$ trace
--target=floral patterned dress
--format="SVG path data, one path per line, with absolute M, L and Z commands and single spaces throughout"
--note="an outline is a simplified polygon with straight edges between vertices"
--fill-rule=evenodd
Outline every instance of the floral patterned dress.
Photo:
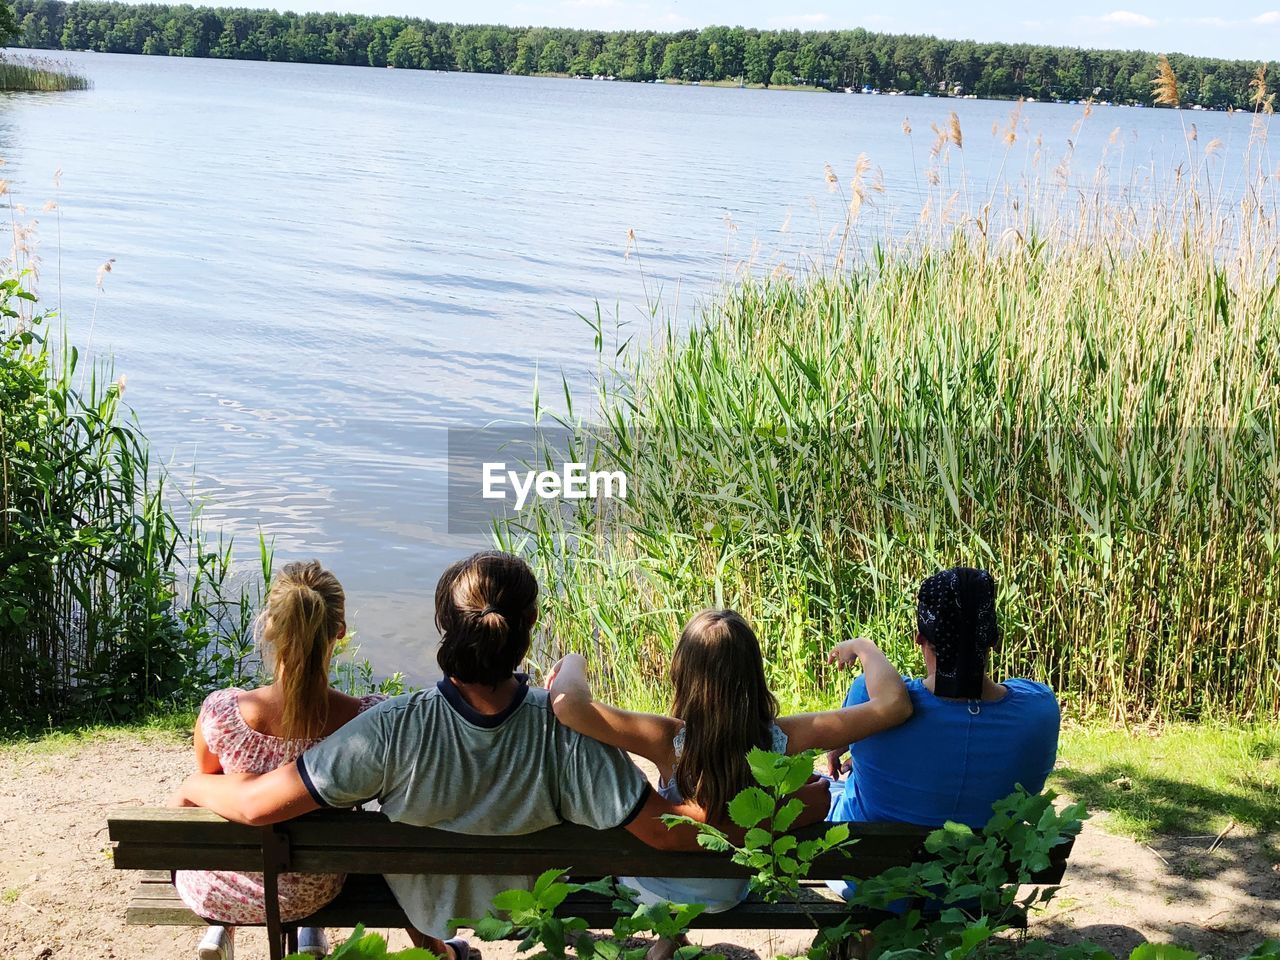
M 209 750 L 218 757 L 224 773 L 264 773 L 294 761 L 320 739 L 290 740 L 261 733 L 249 727 L 240 711 L 238 703 L 242 690 L 231 688 L 208 695 L 202 707 L 199 724 Z M 265 900 L 262 874 L 216 871 L 178 871 L 175 876 L 175 886 L 185 904 L 200 917 L 221 924 L 261 924 L 265 922 Z M 278 884 L 281 919 L 286 922 L 308 916 L 333 899 L 340 891 L 345 878 L 341 875 L 287 874 L 279 876 Z M 359 712 L 363 711 L 387 699 L 381 694 L 372 694 L 361 698 Z

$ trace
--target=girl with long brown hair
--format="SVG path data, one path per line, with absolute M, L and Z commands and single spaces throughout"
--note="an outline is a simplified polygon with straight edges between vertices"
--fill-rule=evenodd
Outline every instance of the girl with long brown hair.
M 386 698 L 378 694 L 356 699 L 329 687 L 330 665 L 337 643 L 346 633 L 344 592 L 337 578 L 315 561 L 288 564 L 273 576 L 267 602 L 256 624 L 263 657 L 272 670 L 273 683 L 250 691 L 228 687 L 206 697 L 194 730 L 196 760 L 201 773 L 264 773 L 291 762 L 363 711 Z M 197 951 L 197 960 L 233 960 L 235 924 L 262 924 L 265 913 L 262 875 L 217 871 L 179 871 L 174 884 L 185 903 L 196 915 L 223 923 L 209 928 Z M 342 876 L 283 874 L 279 879 L 280 918 L 287 921 L 306 917 L 330 901 L 342 889 Z M 299 929 L 300 950 L 320 956 L 328 952 L 322 930 Z
M 555 666 L 549 685 L 555 716 L 570 729 L 651 760 L 661 777 L 659 792 L 669 800 L 694 802 L 711 816 L 722 814 L 733 796 L 752 783 L 746 755 L 755 747 L 787 754 L 843 746 L 904 722 L 911 714 L 911 703 L 898 672 L 870 640 L 859 638 L 834 645 L 827 661 L 844 667 L 862 661 L 870 701 L 837 710 L 778 717 L 778 702 L 767 686 L 760 643 L 748 622 L 734 610 L 706 610 L 694 616 L 685 627 L 674 652 L 671 669 L 672 701 L 670 716 L 625 711 L 593 699 L 584 658 L 572 653 Z M 662 901 L 703 903 L 713 912 L 730 909 L 746 896 L 747 884 L 736 880 L 624 878 L 623 883 L 637 891 L 641 903 Z

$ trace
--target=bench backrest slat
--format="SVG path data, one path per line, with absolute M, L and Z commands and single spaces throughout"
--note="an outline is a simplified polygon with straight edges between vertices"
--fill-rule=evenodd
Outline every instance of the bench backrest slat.
M 522 836 L 473 836 L 391 822 L 378 813 L 324 810 L 271 828 L 255 828 L 230 823 L 205 810 L 175 808 L 163 810 L 134 809 L 109 817 L 109 838 L 115 842 L 115 866 L 124 869 L 216 869 L 250 871 L 261 870 L 263 831 L 271 829 L 289 840 L 291 870 L 307 873 L 537 874 L 550 867 L 563 867 L 582 877 L 619 874 L 683 877 L 744 877 L 751 874 L 725 856 L 702 852 L 683 853 L 653 850 L 622 829 L 599 831 L 566 824 Z M 848 856 L 833 853 L 813 862 L 812 879 L 836 879 L 851 875 L 865 877 L 927 858 L 922 843 L 930 830 L 906 824 L 850 824 L 851 835 L 857 839 Z M 1037 883 L 1055 883 L 1061 880 L 1070 844 L 1055 849 L 1050 868 L 1037 875 Z M 820 824 L 799 832 L 800 836 L 821 834 L 828 825 Z

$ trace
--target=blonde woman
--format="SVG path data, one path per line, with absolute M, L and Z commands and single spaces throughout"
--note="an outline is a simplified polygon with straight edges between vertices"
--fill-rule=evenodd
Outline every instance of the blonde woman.
M 337 578 L 316 561 L 289 564 L 273 577 L 267 604 L 258 621 L 259 641 L 274 678 L 270 685 L 253 690 L 223 689 L 206 697 L 193 733 L 197 763 L 201 773 L 265 773 L 295 761 L 300 755 L 383 698 L 380 694 L 357 699 L 329 687 L 330 666 L 335 646 L 346 633 L 344 592 Z M 175 885 L 185 904 L 201 917 L 223 924 L 209 928 L 197 951 L 197 960 L 234 960 L 234 924 L 263 924 L 265 913 L 262 875 L 212 871 L 180 871 L 175 876 Z M 333 899 L 342 887 L 343 876 L 283 874 L 279 879 L 280 914 L 284 922 L 306 917 Z M 299 948 L 320 957 L 329 951 L 322 931 L 303 927 L 299 932 Z

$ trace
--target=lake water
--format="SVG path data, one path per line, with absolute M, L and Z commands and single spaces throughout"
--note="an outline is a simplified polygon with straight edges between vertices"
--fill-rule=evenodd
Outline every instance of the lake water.
M 65 57 L 95 83 L 86 93 L 0 96 L 0 155 L 20 219 L 38 219 L 39 289 L 47 304 L 59 303 L 78 343 L 112 355 L 155 451 L 184 483 L 209 501 L 205 519 L 251 543 L 259 530 L 275 538 L 278 559 L 318 556 L 348 587 L 349 619 L 379 672 L 401 669 L 420 682 L 434 671 L 430 598 L 440 569 L 476 544 L 446 532 L 445 429 L 529 418 L 536 371 L 546 394 L 556 394 L 561 373 L 582 384 L 594 366 L 591 334 L 578 316 L 601 306 L 641 330 L 650 301 L 683 319 L 747 263 L 762 271 L 819 255 L 844 209 L 823 178 L 826 163 L 847 183 L 862 152 L 883 172 L 885 191 L 867 217 L 889 231 L 913 221 L 920 207 L 932 133 L 956 109 L 966 135 L 960 164 L 974 189 L 989 190 L 1001 166 L 1011 104 L 899 97 L 826 95 L 314 66 L 80 54 Z M 1117 127 L 1110 155 L 1123 168 L 1170 165 L 1187 156 L 1183 123 L 1195 122 L 1201 140 L 1222 139 L 1226 190 L 1237 176 L 1250 125 L 1248 116 L 1097 107 L 1077 132 L 1082 107 L 1028 103 L 1022 113 L 1024 139 L 1037 135 L 1055 159 L 1075 141 L 1076 169 L 1090 175 Z M 108 258 L 115 260 L 99 294 L 94 278 Z

